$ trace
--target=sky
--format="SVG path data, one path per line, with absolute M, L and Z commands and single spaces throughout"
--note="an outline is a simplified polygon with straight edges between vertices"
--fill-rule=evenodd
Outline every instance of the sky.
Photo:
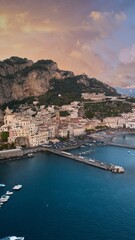
M 86 73 L 89 77 L 94 77 L 114 87 L 116 86 L 127 87 L 135 87 L 135 5 L 135 1 L 131 0 L 22 0 L 0 0 L 0 60 L 3 60 L 12 56 L 16 56 L 30 59 L 34 61 L 34 62 L 40 59 L 51 59 L 56 62 L 57 62 L 59 69 L 68 70 L 72 71 L 76 74 Z

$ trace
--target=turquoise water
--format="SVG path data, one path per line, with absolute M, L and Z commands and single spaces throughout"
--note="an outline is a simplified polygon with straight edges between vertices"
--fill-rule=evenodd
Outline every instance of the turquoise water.
M 50 154 L 41 153 L 35 154 L 35 158 L 28 159 L 17 161 L 8 162 L 0 164 L 0 183 L 5 183 L 7 188 L 0 188 L 0 196 L 10 189 L 16 184 L 23 184 L 23 188 L 19 191 L 14 193 L 6 204 L 0 208 L 0 238 L 10 235 L 25 236 L 25 240 L 91 240 L 135 240 L 135 176 L 135 150 L 131 150 L 129 155 L 128 149 L 115 147 L 105 147 L 97 147 L 91 155 L 88 152 L 87 156 L 118 165 L 122 165 L 125 169 L 125 174 L 116 174 L 79 163 L 72 160 Z M 77 153 L 90 149 L 88 148 L 83 148 L 72 152 Z
M 122 134 L 124 135 L 120 135 L 116 137 L 114 137 L 112 141 L 115 143 L 125 144 L 128 145 L 135 146 L 135 135 L 133 134 Z

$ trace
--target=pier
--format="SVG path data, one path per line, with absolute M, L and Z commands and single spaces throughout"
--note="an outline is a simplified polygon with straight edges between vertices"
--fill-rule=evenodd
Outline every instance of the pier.
M 68 148 L 64 149 L 59 149 L 49 148 L 42 146 L 38 147 L 29 148 L 24 150 L 20 149 L 16 149 L 3 151 L 0 151 L 0 162 L 7 160 L 19 159 L 33 156 L 32 153 L 41 152 L 49 152 L 58 155 L 68 158 L 69 158 L 78 162 L 85 164 L 102 169 L 103 170 L 107 170 L 116 173 L 124 173 L 124 168 L 120 166 L 117 166 L 113 164 L 110 164 L 93 159 L 84 157 L 79 155 L 76 155 L 66 151 Z M 79 147 L 79 145 L 78 145 L 77 145 L 72 148 Z
M 107 170 L 115 173 L 124 173 L 124 168 L 120 166 L 118 166 L 111 164 L 104 163 L 100 161 L 93 159 L 89 158 L 89 159 L 78 155 L 72 154 L 68 152 L 54 149 L 46 148 L 44 150 L 51 153 L 62 156 L 68 158 L 69 158 L 78 162 L 89 165 L 95 167 L 99 168 L 103 170 Z

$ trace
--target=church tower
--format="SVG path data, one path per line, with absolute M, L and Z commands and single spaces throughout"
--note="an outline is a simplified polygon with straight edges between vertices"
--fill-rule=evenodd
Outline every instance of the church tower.
M 6 125 L 11 125 L 9 124 L 13 123 L 14 118 L 14 114 L 12 113 L 12 109 L 11 111 L 8 107 L 5 109 L 4 123 Z
M 58 110 L 56 113 L 55 122 L 58 127 L 60 124 L 60 112 Z

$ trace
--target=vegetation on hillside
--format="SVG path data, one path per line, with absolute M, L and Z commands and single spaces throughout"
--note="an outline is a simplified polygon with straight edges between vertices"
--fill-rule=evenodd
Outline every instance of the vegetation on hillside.
M 81 94 L 82 92 L 86 92 L 93 93 L 93 92 L 98 93 L 104 92 L 107 95 L 117 95 L 117 93 L 115 91 L 113 92 L 112 88 L 107 87 L 106 85 L 95 79 L 87 79 L 88 83 L 89 84 L 84 84 L 83 82 L 79 82 L 81 77 L 82 76 L 78 76 L 74 77 L 69 77 L 63 80 L 53 79 L 50 82 L 50 90 L 46 91 L 48 92 L 38 98 L 41 105 L 43 104 L 48 105 L 56 105 L 60 106 L 65 104 L 69 104 L 73 101 L 81 101 Z
M 5 150 L 14 149 L 15 148 L 15 144 L 13 143 L 9 144 L 11 143 L 0 143 L 0 152 L 1 150 Z
M 60 111 L 60 115 L 61 117 L 65 117 L 70 115 L 68 111 Z
M 14 100 L 4 104 L 0 105 L 0 109 L 3 110 L 5 110 L 7 106 L 12 109 L 14 110 L 18 110 L 17 109 L 21 104 L 25 104 L 29 105 L 33 104 L 33 102 L 35 98 L 35 96 L 30 96 L 32 97 L 25 98 L 21 100 Z
M 4 131 L 6 132 L 1 132 L 1 141 L 3 142 L 7 142 L 8 141 L 9 133 L 8 131 Z
M 127 103 L 128 102 L 135 103 L 135 98 L 133 97 L 128 98 L 130 97 L 126 98 Z
M 5 59 L 3 62 L 10 65 L 14 66 L 14 64 L 23 64 L 27 63 L 28 59 L 27 61 L 27 58 L 23 58 L 12 56 L 14 57 L 8 58 L 10 59 Z
M 47 65 L 49 65 L 55 63 L 51 60 L 40 60 L 36 62 L 32 65 L 30 66 L 29 66 L 22 70 L 18 72 L 18 76 L 19 75 L 26 77 L 28 74 L 29 73 L 34 70 L 35 72 L 35 70 L 46 71 L 48 72 L 49 71 L 47 67 Z
M 85 116 L 88 118 L 92 118 L 95 117 L 101 119 L 105 118 L 106 117 L 114 117 L 119 116 L 123 113 L 127 113 L 132 111 L 132 107 L 131 104 L 125 102 L 119 101 L 107 101 L 105 102 L 94 102 L 84 103 Z

